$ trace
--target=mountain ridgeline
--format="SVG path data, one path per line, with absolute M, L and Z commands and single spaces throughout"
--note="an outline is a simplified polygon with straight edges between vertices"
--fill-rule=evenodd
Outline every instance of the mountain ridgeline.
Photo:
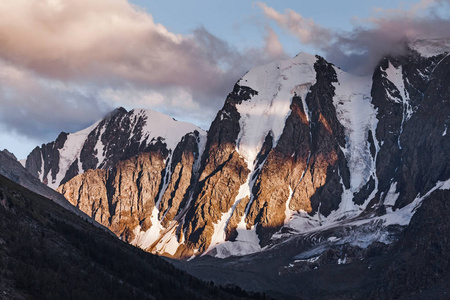
M 449 152 L 450 102 L 450 57 L 445 50 L 430 55 L 416 42 L 401 56 L 383 58 L 370 76 L 362 77 L 346 73 L 323 58 L 302 53 L 291 59 L 279 61 L 252 69 L 237 82 L 207 132 L 191 124 L 180 122 L 150 110 L 127 110 L 120 108 L 85 130 L 71 134 L 63 133 L 53 142 L 34 149 L 26 160 L 26 168 L 36 177 L 61 193 L 74 205 L 126 241 L 151 252 L 177 258 L 186 258 L 205 253 L 218 257 L 256 253 L 275 247 L 288 239 L 307 232 L 320 232 L 324 227 L 329 228 L 379 223 L 386 234 L 368 234 L 367 245 L 378 242 L 392 242 L 389 225 L 406 226 L 420 203 L 430 191 L 447 186 L 450 178 Z

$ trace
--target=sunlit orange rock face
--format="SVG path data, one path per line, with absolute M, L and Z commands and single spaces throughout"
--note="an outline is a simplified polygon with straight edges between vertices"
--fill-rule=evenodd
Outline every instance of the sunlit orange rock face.
M 347 174 L 346 180 L 349 180 L 348 171 L 343 154 L 340 147 L 345 145 L 343 128 L 337 119 L 332 100 L 334 94 L 332 85 L 334 72 L 326 62 L 320 60 L 316 65 L 318 75 L 317 82 L 311 89 L 305 100 L 312 115 L 307 116 L 300 97 L 294 97 L 291 106 L 291 113 L 287 120 L 282 134 L 275 148 L 271 149 L 257 179 L 253 190 L 254 200 L 246 219 L 249 225 L 257 224 L 257 230 L 262 244 L 267 243 L 271 236 L 284 225 L 286 206 L 291 210 L 298 211 L 302 210 L 311 213 L 319 211 L 325 216 L 338 207 L 343 190 L 339 174 Z M 338 165 L 339 157 L 344 164 Z
M 276 145 L 271 134 L 267 134 L 263 145 L 255 162 L 256 168 L 250 180 L 253 184 L 251 195 L 237 200 L 240 187 L 246 182 L 250 173 L 249 166 L 236 149 L 236 141 L 240 132 L 239 115 L 236 106 L 256 94 L 252 89 L 236 85 L 209 130 L 203 156 L 199 157 L 200 148 L 194 135 L 186 135 L 171 155 L 165 149 L 143 153 L 129 159 L 121 161 L 111 169 L 90 171 L 75 177 L 58 189 L 74 204 L 128 242 L 134 239 L 137 225 L 144 232 L 152 226 L 151 217 L 153 209 L 157 204 L 158 220 L 163 228 L 177 226 L 177 241 L 183 242 L 174 256 L 185 257 L 206 251 L 210 245 L 214 227 L 221 219 L 224 214 L 230 212 L 230 217 L 226 224 L 225 235 L 227 240 L 235 240 L 237 224 L 243 219 L 248 229 L 255 225 L 261 246 L 267 244 L 272 235 L 284 225 L 287 208 L 294 211 L 305 211 L 312 214 L 319 211 L 325 216 L 338 207 L 342 188 L 340 181 L 348 172 L 340 148 L 343 144 L 343 129 L 336 118 L 332 101 L 333 93 L 333 69 L 324 61 L 319 61 L 317 81 L 306 98 L 294 95 L 287 120 L 282 134 Z M 311 112 L 309 116 L 303 106 L 303 99 Z M 154 244 L 146 250 L 154 250 Z M 344 163 L 338 164 L 340 158 Z
M 336 68 L 318 56 L 313 66 L 315 77 L 312 83 L 301 83 L 293 89 L 286 107 L 290 109 L 283 122 L 282 132 L 275 138 L 273 131 L 264 132 L 253 161 L 248 161 L 238 145 L 243 133 L 239 108 L 242 103 L 250 103 L 259 92 L 249 87 L 236 84 L 203 140 L 197 134 L 191 133 L 184 136 L 173 151 L 167 149 L 162 138 L 158 144 L 100 170 L 90 170 L 69 180 L 57 189 L 73 204 L 128 242 L 152 228 L 157 228 L 154 239 L 144 247 L 148 251 L 180 258 L 185 258 L 203 253 L 210 248 L 217 234 L 216 225 L 221 224 L 225 241 L 239 241 L 238 229 L 255 229 L 260 246 L 269 245 L 274 234 L 284 226 L 292 213 L 302 211 L 312 216 L 318 213 L 325 218 L 340 207 L 344 192 L 350 191 L 350 171 L 343 151 L 348 151 L 348 134 L 339 120 L 333 100 L 338 87 Z M 348 193 L 355 204 L 362 205 L 373 193 L 369 207 L 383 210 L 383 200 L 395 180 L 398 184 L 396 192 L 402 193 L 395 205 L 401 207 L 411 202 L 419 194 L 427 191 L 448 174 L 447 153 L 448 143 L 443 142 L 444 123 L 448 115 L 448 103 L 434 99 L 448 99 L 448 82 L 440 78 L 446 78 L 448 62 L 442 62 L 436 68 L 438 57 L 429 60 L 421 59 L 416 67 L 408 67 L 401 60 L 383 61 L 374 72 L 370 102 L 376 113 L 377 128 L 371 127 L 363 141 L 368 161 L 375 167 L 354 194 Z M 397 66 L 404 65 L 403 72 L 417 82 L 408 86 L 417 112 L 407 123 L 402 117 L 403 104 L 390 98 L 399 94 L 394 84 L 387 79 L 386 71 L 390 64 Z M 423 74 L 431 74 L 433 68 L 440 77 L 431 80 L 416 75 L 418 67 Z M 157 244 L 164 239 L 176 248 L 169 254 Z M 424 151 L 417 150 L 416 144 L 433 153 L 429 158 Z M 427 112 L 438 106 L 440 111 L 432 115 Z M 305 89 L 307 93 L 299 95 L 295 92 Z M 249 192 L 242 192 L 242 186 L 248 187 Z M 433 90 L 426 89 L 429 83 Z
M 112 170 L 91 170 L 77 176 L 65 184 L 61 185 L 58 189 L 71 203 L 93 217 L 123 239 L 130 242 L 133 238 L 133 230 L 138 224 L 145 230 L 151 226 L 150 216 L 152 211 L 161 181 L 162 173 L 165 167 L 164 159 L 159 152 L 142 153 L 135 157 L 118 163 Z

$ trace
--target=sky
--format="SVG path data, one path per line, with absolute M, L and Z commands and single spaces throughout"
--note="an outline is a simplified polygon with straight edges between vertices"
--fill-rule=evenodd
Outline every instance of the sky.
M 192 122 L 207 129 L 233 86 L 250 68 L 279 59 L 291 58 L 301 51 L 320 55 L 345 70 L 360 75 L 367 75 L 383 55 L 401 53 L 404 40 L 450 37 L 450 0 L 380 1 L 332 0 L 296 1 L 260 1 L 235 0 L 223 1 L 199 0 L 190 1 L 176 0 L 155 1 L 149 0 L 15 0 L 0 2 L 0 150 L 7 149 L 21 159 L 26 157 L 34 147 L 54 140 L 60 132 L 76 132 L 94 123 L 116 107 L 153 109 L 167 114 L 179 120 Z

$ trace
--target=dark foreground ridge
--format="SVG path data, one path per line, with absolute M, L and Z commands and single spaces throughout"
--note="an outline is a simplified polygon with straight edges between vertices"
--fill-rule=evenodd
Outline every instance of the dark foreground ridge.
M 225 288 L 201 281 L 157 257 L 120 241 L 111 234 L 89 223 L 50 200 L 34 193 L 22 187 L 0 175 L 0 299 L 148 299 L 265 299 L 264 295 L 247 293 L 238 287 L 232 286 Z

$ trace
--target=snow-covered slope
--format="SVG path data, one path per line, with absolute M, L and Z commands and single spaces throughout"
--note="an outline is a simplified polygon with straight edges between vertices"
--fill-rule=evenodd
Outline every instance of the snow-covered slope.
M 197 131 L 202 135 L 206 134 L 202 129 L 190 123 L 177 121 L 167 115 L 148 109 L 135 109 L 128 112 L 121 107 L 113 112 L 104 119 L 97 122 L 85 129 L 74 133 L 60 135 L 61 141 L 57 140 L 54 145 L 48 144 L 34 150 L 27 159 L 26 166 L 32 172 L 37 173 L 40 180 L 55 189 L 61 184 L 73 177 L 90 169 L 109 168 L 122 159 L 127 158 L 147 149 L 158 142 L 165 143 L 167 151 L 173 151 L 184 135 L 191 132 Z M 41 160 L 39 163 L 39 155 Z
M 248 87 L 257 92 L 257 94 L 247 101 L 244 101 L 236 107 L 240 117 L 239 122 L 240 126 L 240 130 L 238 138 L 236 142 L 236 149 L 246 160 L 249 169 L 253 169 L 253 165 L 256 158 L 261 149 L 266 136 L 270 132 L 274 142 L 273 147 L 275 147 L 284 129 L 286 120 L 291 113 L 290 106 L 294 95 L 298 95 L 304 100 L 310 88 L 315 82 L 316 74 L 314 68 L 314 64 L 317 59 L 312 55 L 301 53 L 292 59 L 273 62 L 267 65 L 257 67 L 248 72 L 243 78 L 238 81 L 238 85 Z M 303 106 L 307 109 L 307 104 Z

